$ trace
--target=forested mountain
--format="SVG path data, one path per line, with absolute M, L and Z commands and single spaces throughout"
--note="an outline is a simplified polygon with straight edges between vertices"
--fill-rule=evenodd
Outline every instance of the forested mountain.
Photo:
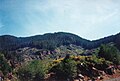
M 98 40 L 94 40 L 92 41 L 84 39 L 74 34 L 62 32 L 57 32 L 59 33 L 48 33 L 43 35 L 39 35 L 28 37 L 18 37 L 7 35 L 0 36 L 0 51 L 7 50 L 14 50 L 19 48 L 28 47 L 33 47 L 41 49 L 46 49 L 53 50 L 57 47 L 61 46 L 62 45 L 68 45 L 73 44 L 79 46 L 80 46 L 86 49 L 90 49 L 95 48 L 101 45 L 102 44 L 110 43 L 111 42 L 115 43 L 115 44 L 120 50 L 120 33 L 119 33 L 115 35 L 109 36 Z
M 84 39 L 74 34 L 62 32 L 57 32 L 59 33 L 48 33 L 43 35 L 39 35 L 28 37 L 18 37 L 7 35 L 0 36 L 0 63 L 1 67 L 0 68 L 1 80 L 3 80 L 7 81 L 7 79 L 11 81 L 53 81 L 53 80 L 57 81 L 61 78 L 61 81 L 67 81 L 68 79 L 71 81 L 75 81 L 75 79 L 87 81 L 90 80 L 92 81 L 105 80 L 107 75 L 109 75 L 107 78 L 111 78 L 112 77 L 116 74 L 116 76 L 120 76 L 120 66 L 119 68 L 120 60 L 120 33 L 103 38 L 98 40 L 94 40 L 92 41 Z M 116 71 L 112 69 L 117 68 Z

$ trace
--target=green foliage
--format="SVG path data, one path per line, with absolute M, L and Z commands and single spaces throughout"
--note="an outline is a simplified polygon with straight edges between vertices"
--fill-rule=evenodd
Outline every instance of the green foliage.
M 107 61 L 103 58 L 99 58 L 95 55 L 92 55 L 91 59 L 94 63 L 99 64 L 101 64 L 105 61 Z
M 6 58 L 3 56 L 5 55 L 0 53 L 0 71 L 2 71 L 4 75 L 5 75 L 10 72 L 12 71 L 12 69 L 8 63 L 7 62 Z
M 59 64 L 52 68 L 55 73 L 56 73 L 57 77 L 61 78 L 65 77 L 63 78 L 72 78 L 76 76 L 77 74 L 77 69 L 76 65 L 77 65 L 75 61 L 69 58 L 67 59 L 65 59 L 59 63 Z
M 47 67 L 44 63 L 44 62 L 37 60 L 36 60 L 29 62 L 30 63 L 23 65 L 25 66 L 20 67 L 20 69 L 18 71 L 18 75 L 20 80 L 24 80 L 27 81 L 31 80 L 35 81 L 39 81 L 45 78 L 45 76 L 48 70 L 47 71 Z
M 98 56 L 106 59 L 107 60 L 111 61 L 116 64 L 120 64 L 120 53 L 118 49 L 113 45 L 108 44 L 106 45 L 101 45 L 99 55 Z

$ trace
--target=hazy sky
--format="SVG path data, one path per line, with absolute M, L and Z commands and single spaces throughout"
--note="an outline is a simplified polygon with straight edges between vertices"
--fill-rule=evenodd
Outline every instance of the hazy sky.
M 66 32 L 70 32 L 78 35 L 84 38 L 91 39 L 89 40 L 95 39 L 114 34 L 120 32 L 120 0 L 0 0 L 0 35 L 11 34 L 9 35 L 22 36 L 29 36 L 33 35 L 40 34 L 55 32 L 62 32 L 60 31 Z

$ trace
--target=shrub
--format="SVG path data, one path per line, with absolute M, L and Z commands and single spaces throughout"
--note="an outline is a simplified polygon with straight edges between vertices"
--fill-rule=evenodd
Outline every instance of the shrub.
M 8 63 L 5 57 L 3 56 L 5 55 L 0 53 L 0 71 L 2 71 L 4 75 L 5 75 L 10 72 L 12 71 L 12 69 Z
M 119 51 L 115 46 L 111 45 L 107 44 L 109 45 L 101 45 L 100 49 L 99 54 L 98 56 L 106 59 L 107 60 L 111 61 L 116 64 L 120 64 L 120 52 Z
M 18 75 L 20 80 L 28 81 L 31 80 L 35 81 L 39 81 L 44 79 L 47 72 L 47 68 L 44 63 L 44 62 L 37 60 L 36 60 L 29 62 L 30 63 L 23 65 L 25 66 L 20 67 L 18 71 Z
M 76 62 L 73 60 L 69 58 L 67 59 L 65 59 L 57 65 L 52 68 L 53 70 L 56 74 L 58 78 L 64 78 L 65 79 L 70 78 L 70 79 L 74 78 L 77 74 L 77 69 Z

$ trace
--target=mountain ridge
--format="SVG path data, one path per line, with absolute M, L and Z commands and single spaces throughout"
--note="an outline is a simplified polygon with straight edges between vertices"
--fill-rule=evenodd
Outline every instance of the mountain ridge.
M 52 32 L 54 33 L 49 33 L 39 34 L 26 36 L 17 36 L 9 34 L 0 35 L 0 37 L 9 36 L 17 38 L 28 38 L 32 37 L 43 36 L 49 34 L 62 33 L 66 33 L 76 35 L 83 39 L 91 41 L 94 41 L 106 38 L 107 37 L 116 35 L 120 34 L 120 32 L 113 34 L 102 37 L 95 39 L 89 39 L 85 38 L 73 33 L 69 32 Z
M 71 33 L 65 32 L 57 32 L 53 33 L 46 33 L 42 35 L 38 35 L 27 37 L 18 37 L 10 35 L 6 35 L 0 36 L 0 50 L 4 49 L 5 51 L 5 49 L 10 50 L 19 48 L 24 47 L 35 47 L 39 48 L 50 49 L 50 50 L 60 46 L 63 45 L 76 44 L 74 45 L 81 46 L 86 49 L 90 49 L 98 47 L 102 44 L 104 44 L 112 42 L 116 44 L 119 49 L 120 47 L 120 33 L 118 33 L 114 35 L 108 36 L 97 40 L 93 40 L 91 41 L 83 38 L 77 35 Z

